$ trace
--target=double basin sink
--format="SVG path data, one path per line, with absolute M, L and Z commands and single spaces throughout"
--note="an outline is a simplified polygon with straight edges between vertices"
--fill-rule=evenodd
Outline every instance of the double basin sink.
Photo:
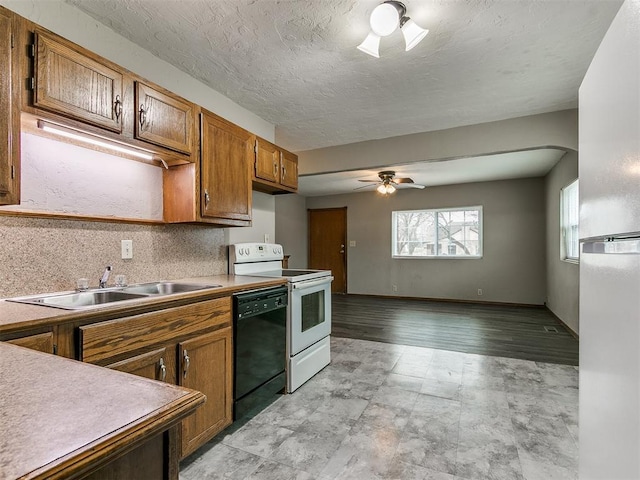
M 88 309 L 109 304 L 148 297 L 155 297 L 196 291 L 205 289 L 222 287 L 221 285 L 209 284 L 181 283 L 165 281 L 131 285 L 124 287 L 116 287 L 58 294 L 50 294 L 37 296 L 19 297 L 7 299 L 7 301 L 45 306 L 71 310 L 77 310 Z

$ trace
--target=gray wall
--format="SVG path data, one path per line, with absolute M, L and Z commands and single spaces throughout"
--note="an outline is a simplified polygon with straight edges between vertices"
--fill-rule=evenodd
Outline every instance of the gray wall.
M 546 271 L 547 305 L 550 310 L 576 333 L 579 333 L 579 264 L 561 260 L 560 242 L 560 190 L 578 177 L 578 153 L 571 151 L 566 154 L 545 178 L 546 202 L 546 236 L 547 262 Z
M 383 198 L 372 192 L 307 198 L 307 208 L 348 207 L 348 241 L 356 241 L 356 247 L 348 247 L 348 293 L 503 302 L 542 305 L 546 297 L 545 277 L 546 251 L 545 214 L 545 184 L 542 178 L 527 179 L 433 187 L 422 190 L 404 190 L 388 198 Z M 469 206 L 482 205 L 484 210 L 484 255 L 482 259 L 391 259 L 391 211 L 396 210 Z M 476 294 L 479 287 L 484 291 L 481 297 Z M 398 288 L 397 292 L 392 291 L 394 283 Z
M 275 208 L 276 212 L 275 221 L 276 242 L 282 244 L 284 248 L 285 255 L 290 255 L 289 262 L 289 268 L 306 268 L 308 251 L 307 242 L 308 238 L 307 225 L 307 216 L 306 197 L 299 195 L 280 195 L 275 197 Z

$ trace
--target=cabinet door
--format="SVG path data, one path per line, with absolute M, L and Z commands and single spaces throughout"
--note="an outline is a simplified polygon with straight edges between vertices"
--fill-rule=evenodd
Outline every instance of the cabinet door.
M 181 428 L 182 447 L 181 452 L 181 458 L 185 457 L 209 440 L 232 422 L 232 376 L 233 372 L 232 357 L 232 330 L 230 326 L 212 333 L 205 334 L 179 344 L 179 355 L 180 361 L 179 376 L 179 384 L 185 387 L 200 391 L 206 395 L 207 399 L 206 403 L 196 410 L 194 414 L 182 421 Z
M 281 169 L 280 183 L 285 186 L 290 188 L 297 189 L 298 185 L 298 160 L 297 156 L 289 152 L 282 150 L 280 158 L 280 171 Z
M 32 335 L 8 341 L 7 343 L 9 343 L 45 353 L 54 354 L 54 337 L 53 332 L 47 332 L 45 333 Z
M 168 366 L 172 362 L 171 358 L 168 358 L 166 348 L 162 348 L 153 351 L 134 356 L 116 363 L 106 365 L 106 367 L 116 370 L 155 380 L 172 382 L 168 375 Z M 175 354 L 173 354 L 173 361 L 175 361 Z
M 163 93 L 141 82 L 136 82 L 136 119 L 135 132 L 136 138 L 143 140 L 186 154 L 190 154 L 192 149 L 193 121 L 193 105 L 177 97 Z
M 34 71 L 36 83 L 34 98 L 34 106 L 48 110 L 116 132 L 122 132 L 122 102 L 123 80 L 122 74 L 104 65 L 98 61 L 81 54 L 57 41 L 44 32 L 36 32 L 35 39 L 36 54 Z
M 18 74 L 13 69 L 12 44 L 12 15 L 7 10 L 0 8 L 0 113 L 0 162 L 0 205 L 13 204 L 19 203 L 19 190 L 20 128 L 18 90 L 14 85 L 14 79 Z
M 201 118 L 201 217 L 247 221 L 251 221 L 251 181 L 249 169 L 249 164 L 252 153 L 253 135 L 249 132 L 229 123 L 209 112 L 202 112 Z
M 276 183 L 279 183 L 279 151 L 276 146 L 262 139 L 257 139 L 255 147 L 255 177 L 261 179 Z

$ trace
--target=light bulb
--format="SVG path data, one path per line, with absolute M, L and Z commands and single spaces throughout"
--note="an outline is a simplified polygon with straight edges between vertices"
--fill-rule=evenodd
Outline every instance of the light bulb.
M 366 38 L 357 48 L 362 51 L 372 56 L 379 58 L 379 53 L 380 37 L 371 31 Z
M 381 184 L 375 189 L 381 194 L 385 195 L 387 193 L 386 186 L 387 185 Z
M 398 28 L 400 19 L 399 13 L 396 7 L 389 3 L 383 3 L 375 8 L 372 13 L 370 19 L 370 25 L 373 32 L 380 37 L 389 35 L 395 31 Z
M 389 184 L 387 184 L 385 189 L 387 194 L 391 194 L 395 192 L 396 190 L 396 189 L 393 185 Z

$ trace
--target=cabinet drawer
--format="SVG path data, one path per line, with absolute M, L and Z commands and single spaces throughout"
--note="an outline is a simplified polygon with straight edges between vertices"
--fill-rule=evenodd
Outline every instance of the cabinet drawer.
M 217 326 L 231 325 L 231 300 L 229 296 L 185 306 L 166 309 L 160 311 L 137 315 L 86 326 L 80 327 L 80 360 L 91 363 L 97 363 L 136 350 L 159 344 L 167 344 L 181 337 L 187 337 L 201 331 Z
M 7 341 L 9 343 L 45 353 L 54 353 L 54 336 L 53 332 L 47 332 L 45 333 L 27 336 Z

